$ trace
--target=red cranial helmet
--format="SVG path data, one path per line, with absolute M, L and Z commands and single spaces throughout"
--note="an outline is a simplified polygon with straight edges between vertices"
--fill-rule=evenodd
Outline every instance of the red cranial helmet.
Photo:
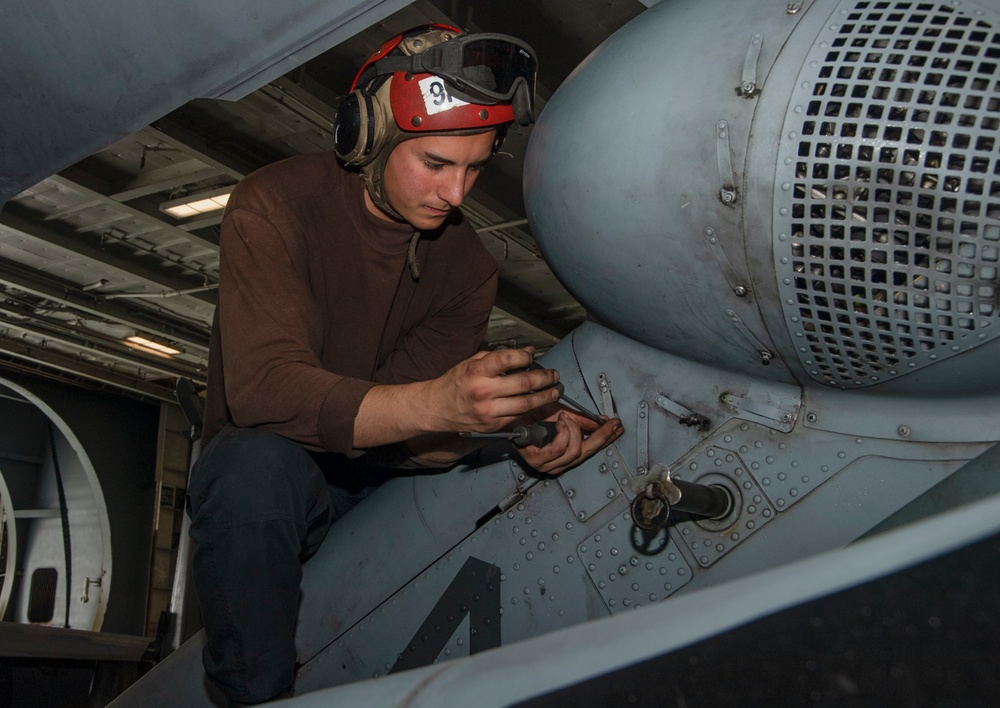
M 335 124 L 335 152 L 345 165 L 361 166 L 373 201 L 388 214 L 398 216 L 386 201 L 383 188 L 383 171 L 390 152 L 402 141 L 424 135 L 461 135 L 496 130 L 495 153 L 500 147 L 511 122 L 526 126 L 533 122 L 533 103 L 537 71 L 536 55 L 527 44 L 515 38 L 498 34 L 466 34 L 453 27 L 437 24 L 415 28 L 389 39 L 361 67 L 352 85 L 350 94 L 341 101 Z
M 531 124 L 537 64 L 533 51 L 524 43 L 512 37 L 494 34 L 466 34 L 448 25 L 428 25 L 400 34 L 387 41 L 361 67 L 352 86 L 352 91 L 340 105 L 336 123 L 335 150 L 346 164 L 362 165 L 373 160 L 390 144 L 394 147 L 400 140 L 425 134 L 457 134 L 482 131 L 516 122 L 523 125 Z

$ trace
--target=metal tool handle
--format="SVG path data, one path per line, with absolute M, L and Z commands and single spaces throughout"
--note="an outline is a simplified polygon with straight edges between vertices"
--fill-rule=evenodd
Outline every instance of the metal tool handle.
M 556 435 L 556 423 L 546 421 L 525 426 L 518 426 L 514 428 L 512 441 L 515 446 L 520 447 L 524 447 L 528 445 L 534 445 L 540 447 L 545 445 L 552 441 Z

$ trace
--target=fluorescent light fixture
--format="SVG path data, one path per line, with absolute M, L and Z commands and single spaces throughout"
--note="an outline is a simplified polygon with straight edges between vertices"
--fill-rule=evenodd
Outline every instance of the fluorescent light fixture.
M 126 343 L 133 348 L 162 356 L 171 356 L 181 354 L 181 350 L 171 347 L 141 336 L 135 335 L 127 338 Z
M 183 219 L 208 213 L 225 208 L 233 187 L 228 186 L 217 190 L 189 195 L 181 198 L 165 202 L 160 205 L 160 210 L 177 219 Z

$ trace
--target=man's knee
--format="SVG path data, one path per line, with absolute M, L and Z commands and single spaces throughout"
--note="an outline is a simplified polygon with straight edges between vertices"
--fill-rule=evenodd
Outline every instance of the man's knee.
M 213 525 L 232 525 L 274 520 L 288 520 L 303 523 L 318 495 L 325 491 L 322 476 L 307 453 L 295 442 L 264 430 L 229 426 L 219 433 L 198 459 L 192 471 L 189 493 L 190 512 L 195 522 L 208 521 Z

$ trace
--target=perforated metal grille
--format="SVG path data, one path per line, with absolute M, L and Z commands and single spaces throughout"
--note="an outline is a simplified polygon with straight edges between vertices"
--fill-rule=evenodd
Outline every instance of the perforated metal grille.
M 800 75 L 783 131 L 775 208 L 775 261 L 786 320 L 798 346 L 798 355 L 814 380 L 844 388 L 870 385 L 912 371 L 998 336 L 998 267 L 1000 263 L 1000 175 L 998 126 L 1000 122 L 1000 40 L 994 15 L 953 4 L 914 2 L 844 2 L 815 44 Z

